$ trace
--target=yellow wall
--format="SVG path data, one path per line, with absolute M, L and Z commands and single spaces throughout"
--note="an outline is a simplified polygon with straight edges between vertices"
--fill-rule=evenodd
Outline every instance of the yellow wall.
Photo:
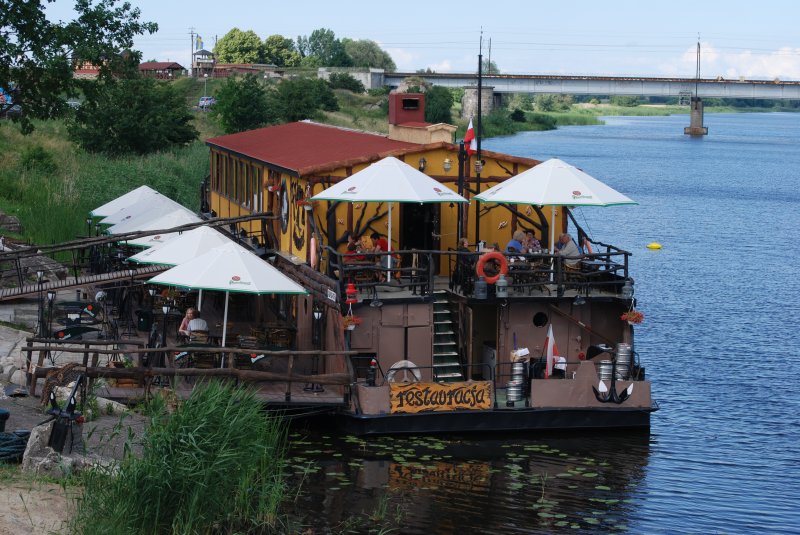
M 313 213 L 321 234 L 321 245 L 327 245 L 327 226 L 326 213 L 329 205 L 327 201 L 316 203 L 312 211 L 307 211 L 296 201 L 315 195 L 323 190 L 324 185 L 317 182 L 309 189 L 309 177 L 298 178 L 268 170 L 264 165 L 246 161 L 229 154 L 217 159 L 216 150 L 211 148 L 212 189 L 211 208 L 221 217 L 248 215 L 257 203 L 253 200 L 248 208 L 248 200 L 259 193 L 245 189 L 238 182 L 241 172 L 247 175 L 246 181 L 253 189 L 256 184 L 261 188 L 262 202 L 261 211 L 271 210 L 280 217 L 282 206 L 280 192 L 285 190 L 288 219 L 285 232 L 278 220 L 274 225 L 281 249 L 308 261 L 308 244 L 312 228 L 307 216 Z M 404 161 L 417 168 L 421 157 L 426 159 L 425 173 L 442 181 L 444 186 L 457 191 L 458 163 L 457 153 L 442 148 L 406 155 Z M 511 237 L 513 229 L 512 213 L 500 206 L 482 203 L 482 208 L 490 208 L 489 212 L 482 215 L 480 225 L 480 239 L 490 244 L 496 242 L 502 249 Z M 366 209 L 363 222 L 374 216 L 377 202 L 363 206 L 359 203 L 340 203 L 336 210 L 336 240 L 347 230 L 354 230 L 362 210 Z M 485 163 L 482 173 L 481 192 L 496 184 L 486 177 L 505 177 L 512 173 L 520 173 L 529 167 L 484 156 Z M 457 221 L 458 209 L 443 203 L 440 214 L 440 249 L 456 249 Z M 471 244 L 475 243 L 475 210 L 476 202 L 472 201 L 467 208 L 467 238 Z M 392 215 L 392 249 L 400 248 L 396 238 L 400 235 L 400 207 L 395 204 Z M 465 184 L 470 188 L 475 189 L 475 157 L 471 156 L 465 167 Z M 346 177 L 368 166 L 364 163 L 351 169 L 341 168 L 326 172 L 323 177 Z M 380 219 L 371 223 L 371 227 L 388 236 L 388 218 L 384 214 Z M 529 211 L 531 219 L 538 220 L 535 210 L 520 204 L 517 208 L 524 213 Z M 248 231 L 260 232 L 260 224 L 256 222 L 241 225 Z M 556 236 L 562 225 L 562 209 L 558 208 Z M 368 246 L 370 230 L 362 228 L 363 240 Z M 445 172 L 443 164 L 446 157 L 451 161 L 451 169 Z M 550 219 L 550 207 L 541 210 Z M 389 208 L 385 202 L 380 210 L 385 213 Z M 345 244 L 338 246 L 339 252 L 345 252 Z M 447 268 L 447 262 L 442 262 L 440 267 Z M 219 193 L 217 189 L 225 189 L 226 193 Z M 272 185 L 274 192 L 267 191 Z

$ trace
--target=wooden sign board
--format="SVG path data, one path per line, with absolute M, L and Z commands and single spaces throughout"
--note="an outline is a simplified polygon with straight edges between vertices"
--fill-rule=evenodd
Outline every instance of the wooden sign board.
M 479 381 L 477 382 L 430 383 L 390 383 L 390 399 L 391 413 L 414 413 L 432 411 L 474 410 L 487 410 L 492 408 L 491 381 Z

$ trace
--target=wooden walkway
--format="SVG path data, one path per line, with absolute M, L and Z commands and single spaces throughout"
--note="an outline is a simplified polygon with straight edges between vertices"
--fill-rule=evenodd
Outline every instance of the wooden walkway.
M 29 284 L 14 288 L 6 288 L 0 289 L 0 301 L 34 297 L 38 296 L 40 292 L 57 291 L 73 288 L 116 282 L 122 282 L 152 277 L 170 268 L 172 266 L 156 265 L 147 265 L 141 264 L 136 266 L 131 276 L 128 269 L 93 275 L 84 275 L 76 277 L 67 277 L 62 280 L 43 280 L 41 284 Z

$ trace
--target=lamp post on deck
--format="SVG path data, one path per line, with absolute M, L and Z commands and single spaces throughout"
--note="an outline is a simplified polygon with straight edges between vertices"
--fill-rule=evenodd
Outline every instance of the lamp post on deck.
M 208 74 L 206 73 L 204 73 L 204 92 L 203 97 L 207 96 L 207 84 Z

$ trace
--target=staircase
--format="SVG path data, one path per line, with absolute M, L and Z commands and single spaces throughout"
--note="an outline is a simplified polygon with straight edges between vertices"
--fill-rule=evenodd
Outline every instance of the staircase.
M 456 320 L 450 308 L 446 292 L 435 292 L 433 316 L 434 328 L 433 355 L 433 381 L 438 382 L 455 382 L 464 380 L 463 372 L 458 353 L 458 332 Z

